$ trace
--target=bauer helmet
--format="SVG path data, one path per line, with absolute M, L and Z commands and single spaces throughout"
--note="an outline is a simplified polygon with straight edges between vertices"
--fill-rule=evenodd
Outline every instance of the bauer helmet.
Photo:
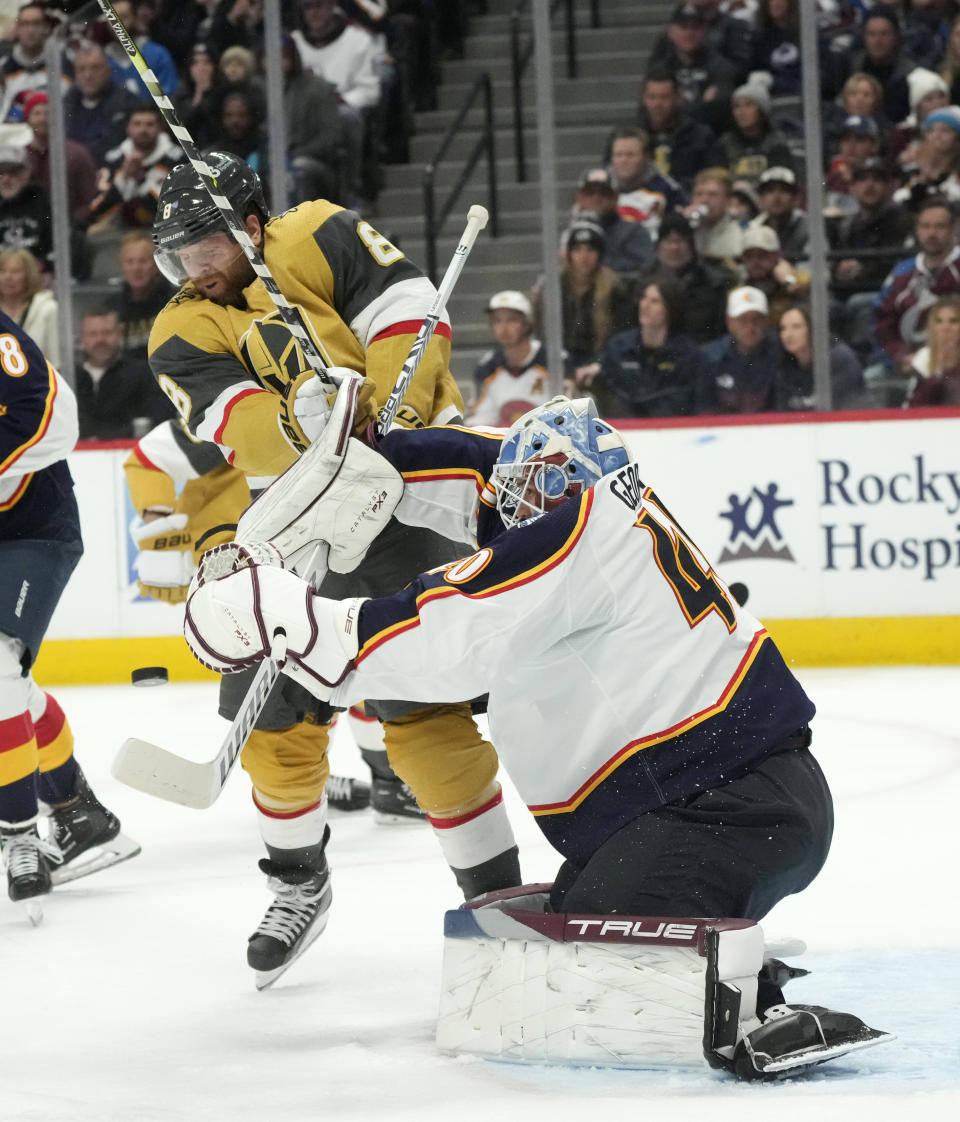
M 159 194 L 152 232 L 155 259 L 160 270 L 174 284 L 182 284 L 188 277 L 176 251 L 218 232 L 230 233 L 230 229 L 220 210 L 213 201 L 202 177 L 186 160 L 172 169 L 165 178 Z M 241 218 L 255 212 L 264 222 L 269 213 L 261 181 L 256 172 L 242 159 L 224 151 L 210 151 L 204 159 L 216 179 L 217 185 Z
M 495 488 L 498 514 L 508 528 L 539 516 L 592 487 L 604 475 L 625 466 L 630 460 L 623 438 L 614 428 L 599 418 L 594 401 L 589 398 L 570 399 L 558 396 L 522 415 L 506 433 L 491 479 Z

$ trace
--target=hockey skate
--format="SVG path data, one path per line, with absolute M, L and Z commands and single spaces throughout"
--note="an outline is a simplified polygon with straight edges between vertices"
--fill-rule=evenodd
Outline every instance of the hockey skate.
M 62 854 L 62 864 L 52 872 L 52 884 L 59 885 L 101 870 L 140 854 L 140 846 L 120 832 L 120 820 L 101 804 L 90 788 L 82 771 L 78 765 L 75 779 L 73 797 L 68 803 L 50 806 L 49 835 Z
M 49 893 L 52 886 L 51 867 L 62 862 L 62 854 L 53 842 L 40 837 L 35 822 L 27 826 L 13 827 L 8 826 L 0 827 L 0 850 L 7 873 L 8 893 L 11 900 L 24 905 L 31 923 L 35 926 L 41 922 L 43 913 L 39 898 Z
M 382 778 L 373 773 L 370 800 L 376 822 L 383 824 L 404 824 L 426 821 L 426 813 L 420 808 L 409 786 L 396 777 Z
M 258 990 L 266 989 L 289 968 L 325 929 L 332 897 L 330 870 L 324 853 L 317 867 L 285 866 L 266 858 L 259 861 L 259 867 L 268 877 L 268 888 L 276 894 L 257 929 L 248 941 L 247 962 L 256 972 L 256 986 Z
M 343 812 L 349 812 L 365 809 L 370 805 L 371 793 L 369 784 L 359 779 L 331 774 L 326 781 L 325 788 L 329 808 Z

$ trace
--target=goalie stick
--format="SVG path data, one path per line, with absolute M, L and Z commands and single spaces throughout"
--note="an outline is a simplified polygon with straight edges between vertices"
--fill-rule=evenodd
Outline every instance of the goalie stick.
M 193 762 L 143 739 L 129 737 L 120 748 L 111 768 L 113 776 L 124 784 L 156 797 L 197 809 L 206 809 L 214 803 L 222 791 L 235 761 L 258 717 L 281 670 L 285 645 L 281 649 L 276 638 L 269 657 L 264 659 L 217 754 L 210 761 Z M 464 232 L 438 288 L 435 300 L 417 335 L 391 394 L 378 417 L 377 434 L 387 431 L 426 349 L 440 316 L 478 234 L 486 225 L 488 214 L 484 207 L 477 204 L 470 207 Z M 310 575 L 311 583 L 319 584 L 318 574 L 314 570 Z

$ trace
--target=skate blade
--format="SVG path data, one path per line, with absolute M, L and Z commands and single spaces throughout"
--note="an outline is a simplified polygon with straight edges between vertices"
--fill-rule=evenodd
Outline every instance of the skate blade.
M 329 909 L 318 916 L 313 928 L 309 930 L 303 942 L 295 954 L 283 965 L 271 971 L 255 971 L 256 981 L 256 990 L 261 991 L 267 989 L 296 962 L 325 929 L 329 915 Z
M 381 825 L 398 826 L 420 825 L 426 823 L 427 819 L 426 815 L 420 816 L 414 816 L 394 813 L 378 810 L 374 810 L 373 814 L 375 822 Z
M 764 1075 L 774 1075 L 782 1078 L 801 1073 L 805 1070 L 849 1053 L 896 1040 L 896 1034 L 863 1026 L 864 1030 L 860 1038 L 830 1046 L 810 1049 L 764 1063 L 762 1070 Z
M 44 916 L 43 907 L 40 898 L 36 897 L 32 897 L 25 900 L 21 901 L 21 905 L 31 925 L 34 927 L 40 926 Z
M 73 861 L 66 865 L 62 865 L 52 870 L 51 878 L 54 885 L 62 885 L 110 867 L 136 856 L 142 851 L 140 845 L 121 833 L 109 841 L 86 851 Z

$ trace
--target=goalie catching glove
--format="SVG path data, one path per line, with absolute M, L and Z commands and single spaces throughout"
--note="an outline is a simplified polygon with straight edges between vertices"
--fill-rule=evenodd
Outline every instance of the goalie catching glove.
M 246 669 L 268 655 L 278 629 L 286 634 L 287 650 L 283 672 L 324 701 L 349 673 L 358 650 L 357 624 L 359 611 L 366 598 L 338 601 L 317 596 L 303 580 L 283 568 L 277 553 L 269 544 L 244 548 L 232 543 L 207 552 L 191 585 L 185 612 L 184 633 L 188 645 L 199 662 L 218 673 L 227 674 Z M 227 573 L 221 576 L 218 560 L 222 557 Z

